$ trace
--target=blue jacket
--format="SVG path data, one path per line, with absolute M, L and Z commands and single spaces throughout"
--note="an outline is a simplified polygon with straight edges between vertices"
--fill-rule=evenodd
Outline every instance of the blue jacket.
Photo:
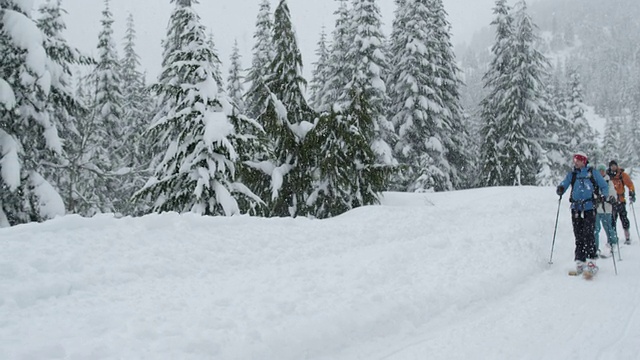
M 572 203 L 571 208 L 579 211 L 592 210 L 594 209 L 593 195 L 595 189 L 592 181 L 589 177 L 589 169 L 592 166 L 586 166 L 580 170 L 575 168 L 570 172 L 560 184 L 564 189 L 563 193 L 570 189 L 573 172 L 576 172 L 576 178 L 572 194 L 571 203 Z M 599 189 L 601 196 L 608 197 L 608 191 L 609 191 L 607 183 L 597 170 L 592 169 L 591 173 Z

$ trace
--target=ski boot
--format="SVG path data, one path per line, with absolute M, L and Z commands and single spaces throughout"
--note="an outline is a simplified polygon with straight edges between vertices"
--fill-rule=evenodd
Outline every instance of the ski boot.
M 585 267 L 583 271 L 583 277 L 588 280 L 593 278 L 598 271 L 599 269 L 596 264 L 596 260 L 594 259 L 588 259 Z

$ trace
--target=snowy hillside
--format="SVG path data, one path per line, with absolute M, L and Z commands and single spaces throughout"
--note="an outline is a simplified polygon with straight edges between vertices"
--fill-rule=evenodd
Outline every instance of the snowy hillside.
M 585 117 L 593 129 L 598 132 L 598 140 L 601 145 L 604 140 L 604 136 L 606 125 L 606 119 L 597 114 L 593 106 L 586 106 Z
M 621 247 L 623 260 L 617 263 L 619 274 L 615 276 L 612 259 L 600 260 L 601 271 L 592 282 L 565 275 L 573 264 L 573 239 L 567 202 L 562 202 L 553 266 L 548 263 L 558 201 L 553 188 L 494 188 L 430 194 L 387 193 L 383 206 L 363 207 L 329 220 L 202 217 L 170 214 L 116 220 L 106 215 L 87 220 L 73 216 L 0 230 L 0 359 L 394 359 L 640 359 L 640 281 L 640 248 L 634 231 L 634 245 Z

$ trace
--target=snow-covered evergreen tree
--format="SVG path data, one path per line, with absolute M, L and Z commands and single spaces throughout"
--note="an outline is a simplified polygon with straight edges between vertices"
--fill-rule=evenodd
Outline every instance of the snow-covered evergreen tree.
M 124 41 L 124 55 L 122 61 L 122 68 L 121 77 L 123 85 L 123 91 L 125 99 L 125 107 L 129 107 L 132 102 L 132 100 L 128 98 L 131 96 L 137 96 L 145 86 L 145 80 L 142 73 L 139 71 L 140 63 L 140 58 L 135 50 L 136 33 L 133 15 L 129 14 L 127 18 L 126 27 L 126 31 Z
M 383 80 L 386 66 L 384 40 L 380 28 L 379 9 L 374 1 L 354 1 L 351 15 L 346 12 L 346 4 L 342 1 L 334 35 L 335 40 L 328 72 L 333 75 L 325 88 L 322 108 L 331 109 L 322 115 L 312 133 L 310 147 L 321 151 L 314 173 L 314 190 L 309 202 L 313 207 L 313 213 L 319 217 L 333 216 L 354 207 L 378 203 L 380 193 L 388 188 L 391 171 L 395 162 L 388 140 L 392 140 L 393 128 L 386 118 L 386 90 Z M 335 74 L 351 74 L 346 83 Z M 325 151 L 331 151 L 331 156 L 327 157 Z M 355 43 L 349 44 L 348 39 L 353 39 Z M 346 23 L 351 18 L 353 23 Z M 344 61 L 337 61 L 342 57 Z
M 96 146 L 92 149 L 95 151 L 94 163 L 97 168 L 94 190 L 100 201 L 97 212 L 121 212 L 129 200 L 122 191 L 125 187 L 123 174 L 131 170 L 125 165 L 128 153 L 125 143 L 126 124 L 124 122 L 124 97 L 122 91 L 121 65 L 117 54 L 115 42 L 113 38 L 113 15 L 110 9 L 110 0 L 105 0 L 101 22 L 102 28 L 98 37 L 98 55 L 96 67 L 90 77 L 95 92 L 92 97 L 90 105 L 92 112 L 90 119 L 94 124 L 92 136 Z
M 481 112 L 482 126 L 481 133 L 482 139 L 480 159 L 481 164 L 479 186 L 498 186 L 504 184 L 505 170 L 502 163 L 504 134 L 506 130 L 503 126 L 501 115 L 506 110 L 501 103 L 506 89 L 506 80 L 511 72 L 513 33 L 514 33 L 513 18 L 510 13 L 511 8 L 506 4 L 506 0 L 496 0 L 493 10 L 495 18 L 490 24 L 496 26 L 496 40 L 491 49 L 493 57 L 488 70 L 484 77 L 484 86 L 489 89 L 489 94 L 481 101 Z
M 514 17 L 516 24 L 516 31 L 514 35 L 514 48 L 512 61 L 513 72 L 507 80 L 507 91 L 503 96 L 502 107 L 505 111 L 502 115 L 506 130 L 504 140 L 503 177 L 504 185 L 532 185 L 536 183 L 536 175 L 539 169 L 539 162 L 543 148 L 541 143 L 553 112 L 547 101 L 546 87 L 543 81 L 547 73 L 549 66 L 548 60 L 535 47 L 536 37 L 531 17 L 527 12 L 526 1 L 522 0 L 516 4 L 516 10 Z
M 122 172 L 121 188 L 119 196 L 126 200 L 122 202 L 119 209 L 122 213 L 130 215 L 143 213 L 148 206 L 147 204 L 136 204 L 128 200 L 132 197 L 135 192 L 143 186 L 146 180 L 150 175 L 150 167 L 152 155 L 148 139 L 143 135 L 150 123 L 153 103 L 146 85 L 145 75 L 140 71 L 140 59 L 135 49 L 136 31 L 133 17 L 130 13 L 127 19 L 126 26 L 126 32 L 124 40 L 124 55 L 122 61 L 121 76 L 123 100 L 123 133 L 124 137 L 123 148 L 124 156 L 122 166 L 128 170 Z
M 623 122 L 620 117 L 607 117 L 605 124 L 603 147 L 603 152 L 606 157 L 611 160 L 611 159 L 615 160 L 622 166 L 623 161 L 621 157 L 624 153 L 621 145 L 622 143 L 622 136 Z
M 446 158 L 443 135 L 448 136 L 444 133 L 446 124 L 441 115 L 444 109 L 443 99 L 439 98 L 437 76 L 434 70 L 437 66 L 436 61 L 437 42 L 433 24 L 434 18 L 433 9 L 427 0 L 409 0 L 402 3 L 405 8 L 397 11 L 397 15 L 403 15 L 402 20 L 398 19 L 394 23 L 402 23 L 402 31 L 397 31 L 396 41 L 405 44 L 394 57 L 397 62 L 393 68 L 391 77 L 395 98 L 391 99 L 390 108 L 395 109 L 394 123 L 398 130 L 399 141 L 396 147 L 398 159 L 408 166 L 404 172 L 405 191 L 423 191 L 428 189 L 443 190 L 450 190 L 454 187 L 448 171 L 451 167 Z
M 359 108 L 358 112 L 373 119 L 374 135 L 371 141 L 371 146 L 378 159 L 378 163 L 385 166 L 394 166 L 398 163 L 394 157 L 391 145 L 396 141 L 395 133 L 392 122 L 387 118 L 386 107 L 388 100 L 384 80 L 388 71 L 388 64 L 385 55 L 385 40 L 381 27 L 381 20 L 380 9 L 376 0 L 353 0 L 351 12 L 351 27 L 353 43 L 349 46 L 345 59 L 347 70 L 346 74 L 352 74 L 346 86 L 347 92 L 338 101 L 342 104 L 352 104 L 357 103 L 368 108 Z M 364 95 L 364 101 L 355 101 Z M 366 133 L 365 129 L 360 130 Z
M 326 70 L 328 77 L 325 81 L 321 94 L 320 100 L 314 104 L 316 110 L 320 112 L 329 112 L 337 104 L 339 99 L 345 99 L 347 94 L 347 83 L 352 77 L 351 69 L 347 65 L 346 59 L 347 53 L 352 44 L 353 35 L 351 24 L 352 20 L 348 5 L 348 0 L 335 0 L 339 2 L 339 7 L 334 14 L 336 18 L 334 30 L 332 32 L 332 43 Z
M 403 104 L 399 104 L 396 100 L 400 98 L 400 94 L 398 94 L 397 77 L 402 73 L 398 69 L 401 63 L 406 60 L 402 57 L 406 52 L 408 37 L 408 33 L 407 29 L 410 27 L 412 7 L 407 4 L 407 0 L 395 0 L 396 7 L 394 13 L 394 18 L 392 24 L 392 30 L 387 47 L 387 52 L 389 59 L 389 66 L 390 70 L 387 74 L 386 85 L 387 83 L 387 91 L 390 101 L 388 108 L 388 115 L 391 120 L 402 108 Z M 397 124 L 393 124 L 397 127 Z
M 394 122 L 397 114 L 401 112 L 404 106 L 399 100 L 401 96 L 398 76 L 403 73 L 399 71 L 401 63 L 406 60 L 402 57 L 406 54 L 407 40 L 407 27 L 410 26 L 411 6 L 407 6 L 407 0 L 394 0 L 395 6 L 394 16 L 392 24 L 392 30 L 386 47 L 390 70 L 387 74 L 385 81 L 387 88 L 387 92 L 389 99 L 387 106 L 387 115 L 392 121 L 397 134 L 400 130 L 398 124 Z M 390 182 L 389 190 L 396 191 L 406 191 L 407 188 L 414 171 L 413 167 L 406 163 L 406 159 L 402 155 L 401 148 L 404 145 L 400 136 L 394 146 L 394 153 L 399 163 L 399 167 L 392 175 Z
M 260 101 L 268 96 L 268 92 L 265 88 L 264 83 L 264 79 L 267 69 L 273 58 L 272 49 L 272 30 L 273 24 L 270 4 L 270 0 L 262 0 L 260 4 L 259 12 L 257 16 L 256 29 L 253 36 L 254 40 L 252 63 L 247 75 L 246 79 L 249 84 L 249 88 L 246 93 L 246 99 L 247 115 L 253 118 L 256 118 L 265 111 L 265 104 Z
M 438 96 L 442 99 L 443 111 L 439 114 L 440 120 L 436 121 L 442 129 L 441 134 L 445 151 L 444 155 L 449 165 L 448 172 L 454 189 L 459 189 L 468 186 L 470 178 L 475 178 L 469 170 L 471 159 L 469 131 L 466 126 L 466 115 L 463 110 L 460 98 L 460 88 L 464 85 L 459 76 L 460 72 L 451 41 L 451 26 L 447 19 L 447 15 L 441 0 L 432 0 L 433 12 L 433 20 L 431 24 L 435 42 L 434 75 Z
M 312 79 L 309 88 L 309 104 L 317 111 L 321 105 L 325 81 L 331 75 L 327 72 L 330 51 L 327 44 L 325 28 L 323 25 L 320 35 L 320 38 L 317 45 L 316 55 L 317 59 L 315 63 L 313 63 L 314 67 L 312 74 Z
M 222 65 L 220 60 L 216 57 L 217 61 L 214 64 L 215 78 L 218 82 L 218 86 L 222 89 L 224 87 L 223 84 Z M 216 45 L 214 36 L 212 32 L 209 32 L 207 39 L 207 46 L 209 46 L 213 53 L 217 55 L 219 52 Z
M 423 191 L 428 189 L 443 190 L 450 190 L 461 187 L 463 183 L 461 174 L 468 170 L 467 165 L 469 161 L 467 132 L 463 125 L 464 114 L 460 102 L 458 89 L 461 84 L 451 45 L 449 27 L 441 1 L 437 0 L 406 0 L 399 3 L 400 8 L 395 12 L 399 18 L 394 22 L 400 28 L 395 31 L 395 39 L 399 44 L 391 44 L 395 49 L 395 64 L 392 69 L 391 82 L 393 98 L 390 105 L 394 115 L 393 120 L 398 132 L 400 140 L 396 146 L 397 156 L 408 167 L 404 173 L 405 189 L 411 191 Z
M 39 7 L 40 16 L 38 20 L 38 26 L 45 35 L 45 48 L 49 56 L 60 68 L 60 77 L 57 85 L 51 89 L 47 109 L 52 120 L 60 130 L 59 134 L 63 141 L 63 150 L 60 162 L 45 170 L 44 177 L 51 180 L 59 190 L 68 212 L 86 215 L 81 209 L 86 206 L 86 200 L 94 190 L 89 191 L 86 170 L 88 160 L 82 149 L 87 146 L 82 139 L 83 121 L 88 117 L 88 111 L 81 97 L 76 94 L 72 88 L 72 66 L 77 65 L 91 65 L 95 61 L 83 55 L 76 49 L 71 47 L 64 38 L 63 32 L 66 28 L 62 15 L 67 12 L 61 7 L 61 0 L 48 0 Z
M 31 16 L 31 2 L 8 0 L 0 0 L 0 72 L 0 226 L 8 226 L 31 221 L 40 221 L 65 213 L 63 201 L 59 194 L 48 181 L 43 178 L 46 162 L 53 162 L 55 156 L 62 154 L 62 143 L 59 137 L 55 119 L 51 119 L 48 109 L 49 96 L 53 88 L 60 94 L 64 93 L 64 88 L 60 83 L 62 68 L 50 58 L 45 47 L 51 44 Z
M 241 58 L 237 40 L 235 40 L 230 60 L 229 74 L 227 80 L 227 91 L 234 105 L 239 113 L 244 113 L 245 109 L 244 96 L 244 76 L 242 75 Z
M 314 190 L 308 202 L 312 207 L 311 213 L 318 218 L 325 218 L 335 216 L 357 207 L 365 205 L 378 204 L 380 193 L 386 188 L 390 169 L 377 163 L 377 157 L 370 145 L 370 140 L 374 135 L 374 119 L 370 117 L 368 110 L 367 97 L 361 92 L 345 110 L 339 113 L 334 111 L 322 114 L 317 124 L 310 133 L 309 144 L 326 156 L 319 157 L 314 177 Z
M 632 93 L 632 99 L 629 105 L 629 118 L 627 130 L 625 133 L 628 134 L 628 138 L 624 142 L 624 150 L 629 158 L 628 167 L 640 167 L 640 83 L 636 79 L 636 84 Z M 640 80 L 640 73 L 634 76 Z
M 153 211 L 167 211 L 190 212 L 208 215 L 233 215 L 250 209 L 240 209 L 241 204 L 257 204 L 262 202 L 246 185 L 236 181 L 237 168 L 244 166 L 234 145 L 242 141 L 244 135 L 236 131 L 250 124 L 239 124 L 248 120 L 234 115 L 232 102 L 220 86 L 222 80 L 217 78 L 220 61 L 210 45 L 199 17 L 192 5 L 197 4 L 197 0 L 171 0 L 175 7 L 171 15 L 165 40 L 161 74 L 157 83 L 152 86 L 153 91 L 159 96 L 163 107 L 155 117 L 150 132 L 160 146 L 166 149 L 153 175 L 144 187 L 136 194 L 136 198 L 150 197 L 153 201 Z
M 302 59 L 291 20 L 289 8 L 286 0 L 281 0 L 274 12 L 273 38 L 274 57 L 268 67 L 265 79 L 265 85 L 269 93 L 258 101 L 267 105 L 266 109 L 257 119 L 263 126 L 272 145 L 274 168 L 271 173 L 272 181 L 272 193 L 269 205 L 272 216 L 294 216 L 307 214 L 306 201 L 311 189 L 311 175 L 309 171 L 315 160 L 315 154 L 303 145 L 307 133 L 312 126 L 316 115 L 307 103 L 304 94 L 305 81 L 302 75 Z
M 272 163 L 268 161 L 272 157 L 268 147 L 268 140 L 263 128 L 246 117 L 245 91 L 244 90 L 245 80 L 242 69 L 240 51 L 236 40 L 232 51 L 227 84 L 227 91 L 234 108 L 236 129 L 238 134 L 242 134 L 233 144 L 238 154 L 238 161 L 243 164 L 236 173 L 237 181 L 247 185 L 260 199 L 270 199 L 271 176 Z M 250 198 L 238 198 L 239 207 L 254 215 L 268 215 L 268 207 L 260 206 Z M 266 72 L 265 68 L 260 70 Z
M 567 116 L 567 102 L 564 87 L 560 85 L 560 80 L 553 76 L 547 86 L 547 92 L 550 96 L 549 102 L 553 109 L 553 113 L 548 122 L 544 130 L 545 134 L 541 140 L 543 148 L 540 155 L 539 164 L 539 170 L 536 176 L 536 184 L 539 186 L 556 186 L 565 176 L 570 167 L 571 152 L 583 151 L 569 146 L 572 135 L 572 125 Z M 591 160 L 594 153 L 588 153 Z
M 579 74 L 576 69 L 569 69 L 568 78 L 567 114 L 571 127 L 571 138 L 568 143 L 570 147 L 574 151 L 581 151 L 589 154 L 591 158 L 604 162 L 604 159 L 598 159 L 599 149 L 595 132 L 589 123 L 585 116 L 586 106 L 583 101 L 582 85 Z
M 494 53 L 496 57 L 487 78 L 487 86 L 491 88 L 490 96 L 483 102 L 483 116 L 486 125 L 485 142 L 499 140 L 497 152 L 491 155 L 497 157 L 492 159 L 486 151 L 484 155 L 484 167 L 483 178 L 492 180 L 491 172 L 496 170 L 495 165 L 487 166 L 498 162 L 501 173 L 499 185 L 531 185 L 536 183 L 536 176 L 540 170 L 541 156 L 545 148 L 540 144 L 553 113 L 547 101 L 546 87 L 543 80 L 549 65 L 547 60 L 535 47 L 536 37 L 534 33 L 534 26 L 528 13 L 525 1 L 518 1 L 514 16 L 515 30 L 510 37 L 502 39 L 499 32 L 497 40 L 500 44 Z M 488 134 L 497 137 L 490 140 Z M 497 5 L 506 6 L 498 0 Z M 485 149 L 496 145 L 485 145 Z

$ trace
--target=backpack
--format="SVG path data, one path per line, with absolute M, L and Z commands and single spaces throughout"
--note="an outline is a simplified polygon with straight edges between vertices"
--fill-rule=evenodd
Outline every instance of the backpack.
M 617 177 L 619 173 L 619 179 L 621 183 L 623 191 L 623 195 L 624 193 L 624 188 L 625 186 L 623 174 L 624 173 L 624 169 L 622 168 L 618 168 L 618 170 L 615 174 L 615 177 Z M 607 170 L 607 175 L 609 175 L 612 182 L 614 179 L 614 175 L 608 168 Z
M 594 189 L 593 194 L 593 198 L 594 202 L 596 202 L 600 200 L 600 192 L 596 182 L 594 178 L 593 177 L 593 169 L 591 166 L 587 168 L 588 172 L 587 178 L 589 178 L 593 185 Z M 570 185 L 571 185 L 570 202 L 573 202 L 573 194 L 574 184 L 576 180 L 577 176 L 577 171 L 574 170 L 572 173 L 572 177 Z

